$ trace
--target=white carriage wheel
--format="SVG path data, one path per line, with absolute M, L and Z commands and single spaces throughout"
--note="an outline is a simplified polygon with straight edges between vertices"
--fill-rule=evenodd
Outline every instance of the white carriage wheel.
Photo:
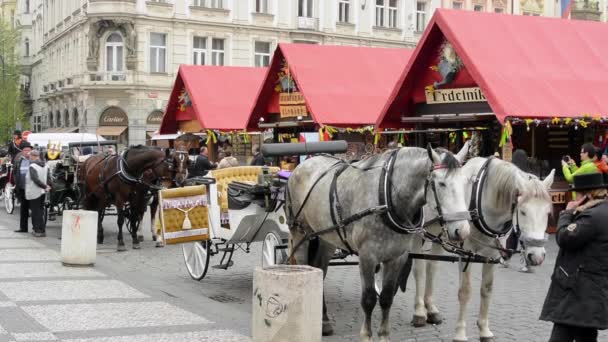
M 283 264 L 287 257 L 286 253 L 287 249 L 276 249 L 277 246 L 283 245 L 282 241 L 278 235 L 274 232 L 268 232 L 263 240 L 262 251 L 262 265 L 264 268 L 269 266 L 273 266 L 279 264 Z
M 208 269 L 210 257 L 209 250 L 211 246 L 209 240 L 182 244 L 182 248 L 184 259 L 188 272 L 193 280 L 201 281 L 205 276 Z
M 14 193 L 13 186 L 9 183 L 8 182 L 5 186 L 4 193 L 4 197 L 5 209 L 8 214 L 12 214 L 14 210 Z

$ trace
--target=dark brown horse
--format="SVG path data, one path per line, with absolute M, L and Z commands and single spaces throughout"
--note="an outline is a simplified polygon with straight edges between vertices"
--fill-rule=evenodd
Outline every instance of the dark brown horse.
M 187 170 L 187 157 L 185 161 L 177 154 L 164 153 L 160 150 L 139 146 L 130 148 L 121 154 L 112 156 L 102 155 L 96 155 L 87 159 L 80 170 L 79 179 L 84 180 L 84 209 L 98 211 L 98 243 L 102 245 L 104 238 L 102 223 L 106 207 L 113 203 L 117 209 L 119 230 L 118 235 L 118 251 L 125 251 L 122 229 L 126 214 L 129 214 L 131 235 L 133 239 L 133 248 L 138 250 L 139 246 L 137 231 L 141 211 L 145 211 L 147 200 L 144 194 L 151 190 L 170 187 L 175 183 L 180 184 L 186 179 L 188 173 L 177 170 Z M 132 210 L 124 211 L 128 203 Z

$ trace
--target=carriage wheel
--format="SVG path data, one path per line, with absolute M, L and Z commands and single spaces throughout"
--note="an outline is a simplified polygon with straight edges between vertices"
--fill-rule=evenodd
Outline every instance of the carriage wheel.
M 63 199 L 62 203 L 58 206 L 59 208 L 58 212 L 58 216 L 62 216 L 64 210 L 70 210 L 74 209 L 75 201 L 72 197 L 71 195 L 66 195 Z
M 210 257 L 209 251 L 211 247 L 210 240 L 182 244 L 182 248 L 184 259 L 188 272 L 192 279 L 199 281 L 204 278 L 208 270 Z
M 15 201 L 13 187 L 10 183 L 5 184 L 4 193 L 4 197 L 5 209 L 8 214 L 12 214 L 14 210 L 15 205 Z
M 262 251 L 262 264 L 263 268 L 279 264 L 283 264 L 287 258 L 287 249 L 281 248 L 276 248 L 284 245 L 278 235 L 274 232 L 268 232 L 263 240 Z

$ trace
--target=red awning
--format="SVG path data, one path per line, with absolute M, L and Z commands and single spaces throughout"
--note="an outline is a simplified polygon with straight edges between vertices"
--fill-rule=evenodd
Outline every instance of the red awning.
M 178 74 L 159 132 L 161 134 L 167 134 L 176 133 L 178 121 L 197 119 L 202 128 L 226 131 L 245 129 L 253 103 L 258 93 L 259 88 L 266 73 L 266 68 L 206 66 L 201 66 L 181 65 Z M 179 110 L 179 97 L 184 86 L 193 104 L 184 111 Z
M 294 79 L 304 97 L 312 118 L 317 124 L 347 127 L 370 125 L 376 121 L 399 77 L 400 73 L 405 67 L 413 50 L 402 48 L 378 48 L 298 44 L 279 44 L 249 121 L 248 127 L 257 128 L 258 120 L 268 113 L 268 108 L 275 108 L 271 103 L 275 91 L 274 88 L 278 78 L 277 74 L 282 66 L 283 58 L 287 61 Z
M 481 88 L 498 120 L 502 122 L 508 117 L 543 118 L 559 117 L 608 116 L 608 60 L 604 57 L 608 55 L 608 26 L 602 23 L 562 19 L 473 12 L 469 11 L 437 10 L 413 56 L 377 123 L 380 128 L 398 125 L 400 118 L 417 89 L 417 79 L 427 72 L 428 61 L 437 54 L 437 48 L 445 38 L 451 43 L 474 82 Z

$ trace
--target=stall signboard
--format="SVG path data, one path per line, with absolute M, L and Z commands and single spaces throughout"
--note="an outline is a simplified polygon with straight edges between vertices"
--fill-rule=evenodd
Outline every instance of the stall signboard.
M 306 105 L 304 97 L 301 92 L 294 92 L 292 93 L 280 93 L 279 95 L 280 117 L 283 118 L 296 117 L 300 116 L 304 117 L 308 115 L 308 111 Z
M 480 87 L 473 87 L 471 88 L 443 89 L 427 89 L 425 92 L 427 104 L 435 104 L 458 103 L 481 102 L 488 102 Z
M 564 191 L 559 191 L 555 192 L 551 192 L 552 203 L 555 204 L 562 204 L 566 203 L 566 192 Z
M 160 197 L 160 218 L 164 242 L 168 244 L 173 244 L 209 240 L 208 201 L 206 186 L 202 186 L 193 186 L 181 188 L 162 190 Z

